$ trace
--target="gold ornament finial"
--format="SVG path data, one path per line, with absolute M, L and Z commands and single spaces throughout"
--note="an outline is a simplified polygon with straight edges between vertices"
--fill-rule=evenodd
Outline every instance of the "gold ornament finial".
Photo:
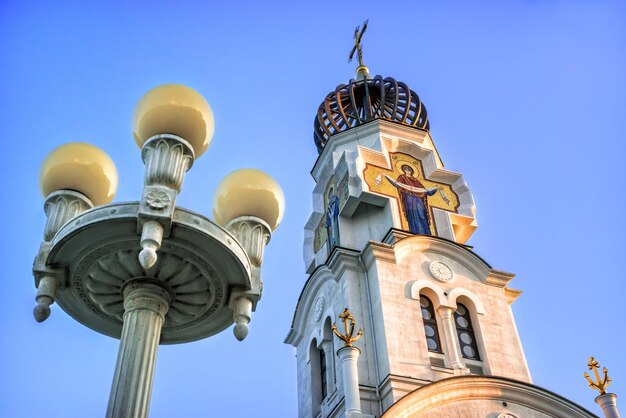
M 606 388 L 611 384 L 611 380 L 608 376 L 608 371 L 606 367 L 603 368 L 603 377 L 601 378 L 598 372 L 599 367 L 599 363 L 593 358 L 595 357 L 590 357 L 589 362 L 587 365 L 589 370 L 593 370 L 596 378 L 595 382 L 592 380 L 587 372 L 583 373 L 588 382 L 589 387 L 600 392 L 600 395 L 606 394 Z
M 354 318 L 349 312 L 348 308 L 345 308 L 344 312 L 337 316 L 344 321 L 345 329 L 345 334 L 342 334 L 337 331 L 336 322 L 332 327 L 333 331 L 337 336 L 339 338 L 345 342 L 344 347 L 351 347 L 353 342 L 356 342 L 363 334 L 362 329 L 359 329 L 356 337 L 353 337 L 354 332 L 355 322 Z
M 369 72 L 368 67 L 364 65 L 362 55 L 362 51 L 361 40 L 363 35 L 367 28 L 368 20 L 363 23 L 362 30 L 358 25 L 355 29 L 354 36 L 354 44 L 349 56 L 349 62 L 351 62 L 356 51 L 358 57 L 359 65 L 356 70 L 357 77 L 358 79 L 369 78 Z

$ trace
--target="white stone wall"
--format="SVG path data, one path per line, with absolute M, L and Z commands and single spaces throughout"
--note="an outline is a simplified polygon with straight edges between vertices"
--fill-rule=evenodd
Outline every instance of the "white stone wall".
M 391 374 L 385 385 L 385 407 L 389 406 L 414 389 L 425 384 L 456 375 L 471 373 L 465 366 L 481 364 L 460 358 L 464 367 L 455 369 L 450 344 L 458 344 L 455 329 L 446 343 L 444 321 L 437 309 L 442 306 L 455 310 L 457 302 L 463 303 L 470 311 L 484 374 L 508 377 L 527 382 L 531 381 L 521 344 L 519 340 L 505 290 L 507 279 L 495 280 L 491 271 L 485 263 L 462 246 L 433 237 L 416 236 L 403 239 L 394 246 L 371 242 L 365 253 L 370 279 L 370 286 L 380 292 L 379 301 L 375 306 L 382 323 L 376 326 L 385 330 L 378 335 L 384 335 L 384 350 L 388 363 L 383 375 Z M 445 368 L 432 366 L 423 328 L 419 299 L 420 291 L 427 295 L 434 304 L 445 358 Z M 453 271 L 453 279 L 444 283 L 434 278 L 429 270 L 430 263 L 436 261 L 445 263 Z
M 363 413 L 381 415 L 376 400 L 376 365 L 374 347 L 374 338 L 372 334 L 365 273 L 359 263 L 359 253 L 347 253 L 337 249 L 334 257 L 329 260 L 329 268 L 318 269 L 309 279 L 301 297 L 298 308 L 303 310 L 296 315 L 297 325 L 286 339 L 288 343 L 297 344 L 297 361 L 299 404 L 299 416 L 304 417 L 312 416 L 312 400 L 313 386 L 319 382 L 311 380 L 311 360 L 309 350 L 311 344 L 321 348 L 324 340 L 324 325 L 327 320 L 337 324 L 339 330 L 343 331 L 343 325 L 337 317 L 347 306 L 358 323 L 355 327 L 363 329 L 364 335 L 354 345 L 362 351 L 358 359 L 358 374 L 361 387 L 361 405 Z M 333 416 L 343 411 L 343 401 L 342 372 L 336 353 L 344 343 L 336 337 L 332 337 L 332 355 L 327 357 L 328 379 L 333 380 L 327 397 L 322 407 L 322 416 Z
M 311 417 L 319 409 L 322 417 L 342 416 L 343 402 L 342 374 L 335 353 L 342 343 L 334 336 L 331 342 L 323 329 L 325 321 L 337 322 L 340 314 L 347 306 L 365 335 L 355 344 L 361 351 L 358 367 L 362 412 L 378 416 L 413 390 L 440 380 L 468 374 L 481 366 L 484 374 L 500 375 L 530 383 L 530 376 L 509 305 L 520 293 L 506 287 L 514 275 L 494 270 L 479 257 L 462 244 L 476 228 L 474 201 L 462 175 L 446 171 L 428 133 L 382 121 L 375 121 L 337 135 L 327 145 L 311 172 L 317 184 L 313 192 L 313 212 L 305 228 L 304 257 L 307 272 L 311 274 L 300 297 L 291 330 L 285 341 L 297 348 L 299 408 L 299 417 Z M 445 237 L 413 236 L 391 228 L 401 228 L 396 201 L 371 192 L 364 182 L 362 172 L 366 163 L 384 164 L 389 152 L 405 152 L 422 160 L 425 175 L 451 185 L 459 197 L 459 214 L 436 210 L 437 230 Z M 349 195 L 340 212 L 340 246 L 329 255 L 327 245 L 314 252 L 314 233 L 325 215 L 324 194 L 333 175 L 342 179 L 347 174 Z M 469 308 L 482 362 L 466 361 L 460 357 L 453 314 L 458 301 Z M 311 378 L 310 347 L 327 348 L 332 343 L 332 361 L 328 359 L 328 395 L 319 408 L 312 407 L 318 376 Z M 434 302 L 444 354 L 439 356 L 428 352 L 419 301 L 421 291 Z M 429 268 L 432 262 L 443 262 L 453 274 L 449 281 L 434 277 Z
M 303 292 L 299 305 L 297 333 L 300 337 L 297 347 L 299 397 L 301 416 L 311 416 L 312 390 L 309 350 L 312 344 L 321 349 L 323 341 L 329 341 L 324 331 L 324 323 L 328 320 L 336 323 L 338 314 L 348 307 L 365 333 L 356 345 L 362 350 L 358 365 L 364 412 L 379 415 L 376 390 L 377 386 L 384 410 L 407 394 L 417 388 L 442 379 L 470 373 L 468 365 L 481 366 L 485 375 L 503 376 L 522 381 L 531 381 L 520 341 L 517 335 L 509 304 L 510 296 L 506 286 L 512 275 L 492 270 L 486 263 L 465 247 L 436 237 L 410 236 L 392 245 L 371 241 L 362 253 L 337 248 L 328 261 L 328 267 L 319 269 L 312 275 Z M 463 303 L 470 311 L 481 359 L 480 363 L 458 358 L 462 366 L 454 368 L 450 344 L 458 344 L 456 332 L 450 333 L 446 342 L 443 320 L 440 316 L 438 322 L 444 353 L 445 367 L 431 365 L 431 354 L 427 349 L 419 303 L 419 292 L 426 294 L 436 307 L 446 307 L 454 311 L 457 302 Z M 326 365 L 334 382 L 325 403 L 322 416 L 336 409 L 343 397 L 341 371 L 334 356 Z M 437 280 L 430 272 L 429 265 L 435 261 L 442 262 L 451 268 L 453 278 L 448 281 Z M 333 352 L 341 346 L 341 341 L 333 337 Z M 292 332 L 288 338 L 295 338 L 296 332 Z

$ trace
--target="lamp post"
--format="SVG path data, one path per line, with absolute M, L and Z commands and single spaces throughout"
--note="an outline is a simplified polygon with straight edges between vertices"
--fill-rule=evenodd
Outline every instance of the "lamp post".
M 201 95 L 188 87 L 171 84 L 159 86 L 145 94 L 136 107 L 134 118 L 134 139 L 140 147 L 145 169 L 143 192 L 140 202 L 111 204 L 117 185 L 117 174 L 113 162 L 103 151 L 89 144 L 69 143 L 54 150 L 44 161 L 41 172 L 41 188 L 46 197 L 45 210 L 47 218 L 43 241 L 33 267 L 37 291 L 34 317 L 40 323 L 50 316 L 50 306 L 55 302 L 74 319 L 97 332 L 121 339 L 106 417 L 146 417 L 148 412 L 158 345 L 189 342 L 215 335 L 235 322 L 234 334 L 240 341 L 246 337 L 251 316 L 262 294 L 261 269 L 264 248 L 282 218 L 284 207 L 283 191 L 270 176 L 258 170 L 246 169 L 233 172 L 220 183 L 214 197 L 214 222 L 199 214 L 176 206 L 176 198 L 182 187 L 185 174 L 210 145 L 214 128 L 211 108 Z

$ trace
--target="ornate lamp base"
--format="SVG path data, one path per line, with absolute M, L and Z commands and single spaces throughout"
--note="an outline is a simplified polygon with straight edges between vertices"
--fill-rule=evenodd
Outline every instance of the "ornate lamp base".
M 232 235 L 203 216 L 181 208 L 175 210 L 171 231 L 168 238 L 164 238 L 158 253 L 157 263 L 146 271 L 140 264 L 138 256 L 142 249 L 137 234 L 137 217 L 140 203 L 127 203 L 99 207 L 82 213 L 61 228 L 52 241 L 47 264 L 59 266 L 65 272 L 64 283 L 56 293 L 56 302 L 73 318 L 97 332 L 117 338 L 121 336 L 125 308 L 123 290 L 128 282 L 147 277 L 158 284 L 170 294 L 169 309 L 162 325 L 160 342 L 168 344 L 198 340 L 218 333 L 233 323 L 233 311 L 228 306 L 230 292 L 234 289 L 245 291 L 251 289 L 251 266 L 245 251 Z

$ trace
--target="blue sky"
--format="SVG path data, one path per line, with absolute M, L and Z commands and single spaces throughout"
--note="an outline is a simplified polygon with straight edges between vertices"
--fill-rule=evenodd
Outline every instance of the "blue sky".
M 172 82 L 190 85 L 206 97 L 215 113 L 216 131 L 212 145 L 188 173 L 178 204 L 209 216 L 213 192 L 220 179 L 235 168 L 254 167 L 269 172 L 284 187 L 287 214 L 268 247 L 264 269 L 265 290 L 246 340 L 239 344 L 229 330 L 205 341 L 159 348 L 151 412 L 151 417 L 296 416 L 296 374 L 293 348 L 283 344 L 300 290 L 306 279 L 302 258 L 303 226 L 310 213 L 313 183 L 309 171 L 316 158 L 312 126 L 317 106 L 334 87 L 354 76 L 354 64 L 346 64 L 355 26 L 370 18 L 363 54 L 371 73 L 398 78 L 418 93 L 428 109 L 432 136 L 448 170 L 463 173 L 475 197 L 479 227 L 468 243 L 494 267 L 518 274 L 511 286 L 525 291 L 512 307 L 535 383 L 565 396 L 600 414 L 582 374 L 590 354 L 609 368 L 615 394 L 626 396 L 624 301 L 624 175 L 626 95 L 626 5 L 617 1 L 504 1 L 310 2 L 81 2 L 0 1 L 0 124 L 4 138 L 0 164 L 4 180 L 1 303 L 2 339 L 0 353 L 0 417 L 81 417 L 104 415 L 119 342 L 80 326 L 54 304 L 51 319 L 39 325 L 32 318 L 35 290 L 30 269 L 42 235 L 45 220 L 38 185 L 38 168 L 48 151 L 67 141 L 87 141 L 109 152 L 117 166 L 121 180 L 116 202 L 140 199 L 143 167 L 130 127 L 133 108 L 143 93 L 155 85 Z

